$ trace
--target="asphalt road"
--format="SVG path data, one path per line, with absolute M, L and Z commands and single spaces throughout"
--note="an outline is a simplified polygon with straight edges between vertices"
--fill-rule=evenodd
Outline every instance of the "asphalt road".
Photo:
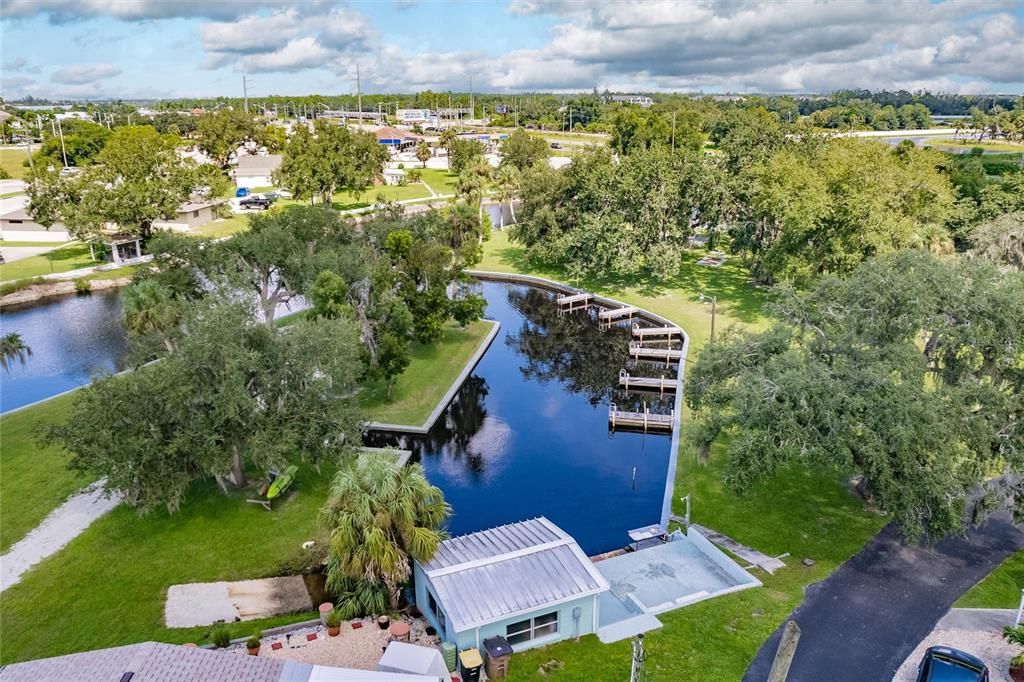
M 946 539 L 929 548 L 904 543 L 893 525 L 886 527 L 827 579 L 808 588 L 804 601 L 790 616 L 801 627 L 801 637 L 787 682 L 888 682 L 906 658 L 962 593 L 984 577 L 1012 552 L 1024 546 L 1024 529 L 1012 525 L 1007 514 L 1000 514 L 962 538 Z M 768 676 L 781 633 L 781 627 L 762 647 L 744 678 L 744 682 L 764 682 Z

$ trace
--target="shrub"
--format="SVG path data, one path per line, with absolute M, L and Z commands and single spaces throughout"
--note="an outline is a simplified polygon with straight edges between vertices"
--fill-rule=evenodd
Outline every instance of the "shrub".
M 38 277 L 25 278 L 5 283 L 0 286 L 0 296 L 6 295 L 27 287 L 37 284 L 41 284 L 46 282 L 45 278 L 36 276 Z
M 247 639 L 246 644 L 247 649 L 255 649 L 260 647 L 261 643 L 262 631 L 256 631 Z
M 74 288 L 76 293 L 81 294 L 89 293 L 91 290 L 91 281 L 85 277 L 74 279 Z
M 225 648 L 230 645 L 231 635 L 230 629 L 225 625 L 221 625 L 213 629 L 210 638 L 217 648 Z

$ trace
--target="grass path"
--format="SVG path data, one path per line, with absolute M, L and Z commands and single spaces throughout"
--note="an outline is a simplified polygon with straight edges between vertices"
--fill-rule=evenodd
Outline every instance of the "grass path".
M 805 587 L 826 577 L 884 525 L 885 519 L 864 511 L 859 500 L 847 492 L 842 471 L 787 467 L 740 498 L 721 483 L 726 464 L 724 446 L 717 444 L 707 465 L 697 461 L 685 445 L 681 448 L 675 484 L 675 514 L 683 514 L 682 495 L 691 494 L 693 520 L 726 534 L 771 556 L 789 552 L 787 567 L 772 576 L 756 571 L 765 586 L 714 599 L 660 615 L 665 627 L 646 636 L 648 671 L 651 680 L 739 680 L 761 645 L 802 600 Z M 701 302 L 700 292 L 718 296 L 716 334 L 730 325 L 759 328 L 769 323 L 762 309 L 769 298 L 765 291 L 754 287 L 743 267 L 733 259 L 718 268 L 696 266 L 700 253 L 688 255 L 678 275 L 666 281 L 642 278 L 628 282 L 609 277 L 572 281 L 556 268 L 534 267 L 506 233 L 495 233 L 485 245 L 484 259 L 477 269 L 532 274 L 551 278 L 649 309 L 680 324 L 691 335 L 691 359 L 697 356 L 710 335 L 711 307 Z M 516 655 L 510 680 L 579 680 L 628 679 L 630 665 L 629 642 L 603 646 L 593 635 Z M 538 668 L 553 659 L 565 666 L 540 676 Z M 805 557 L 816 562 L 810 568 L 799 563 Z M 684 431 L 690 416 L 684 413 Z
M 439 342 L 429 345 L 413 344 L 411 364 L 397 380 L 390 401 L 387 396 L 384 382 L 377 382 L 366 387 L 360 397 L 360 402 L 368 418 L 374 421 L 406 425 L 420 425 L 426 420 L 493 326 L 485 321 L 478 321 L 463 329 L 452 323 L 444 329 L 443 336 Z

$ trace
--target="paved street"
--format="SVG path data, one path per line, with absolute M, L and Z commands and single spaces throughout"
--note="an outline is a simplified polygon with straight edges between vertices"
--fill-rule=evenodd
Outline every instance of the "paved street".
M 822 583 L 809 587 L 804 601 L 791 616 L 801 626 L 802 633 L 788 682 L 856 682 L 889 680 L 922 639 L 926 637 L 959 596 L 985 576 L 1013 551 L 1024 547 L 1024 530 L 1013 526 L 1005 514 L 994 517 L 964 538 L 950 538 L 930 547 L 908 545 L 901 540 L 894 526 L 887 526 L 859 552 Z M 781 633 L 777 631 L 762 647 L 744 678 L 748 682 L 766 681 Z

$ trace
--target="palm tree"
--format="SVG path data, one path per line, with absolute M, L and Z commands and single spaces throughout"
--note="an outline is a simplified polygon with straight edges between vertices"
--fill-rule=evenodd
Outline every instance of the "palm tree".
M 426 161 L 431 158 L 432 152 L 429 144 L 425 141 L 421 141 L 416 145 L 415 154 L 416 158 L 421 161 L 423 168 L 426 168 Z
M 10 333 L 0 337 L 0 363 L 5 371 L 10 372 L 13 361 L 17 360 L 20 364 L 24 364 L 32 354 L 31 348 L 23 342 L 20 334 L 16 333 Z
M 130 286 L 125 290 L 123 298 L 123 312 L 125 328 L 129 331 L 138 334 L 154 333 L 159 335 L 168 351 L 172 353 L 176 350 L 169 332 L 181 319 L 181 309 L 168 289 L 155 280 L 147 279 Z
M 387 453 L 364 453 L 350 466 L 339 471 L 331 485 L 327 502 L 320 512 L 319 522 L 329 533 L 329 548 L 327 568 L 327 585 L 329 590 L 345 599 L 369 599 L 373 585 L 386 591 L 392 610 L 396 610 L 399 586 L 408 580 L 411 572 L 411 558 L 424 563 L 432 558 L 445 534 L 439 528 L 452 512 L 440 490 L 428 482 L 420 465 L 399 466 Z
M 451 156 L 452 146 L 454 142 L 459 137 L 453 128 L 449 127 L 442 131 L 439 137 L 439 145 L 446 149 L 447 155 L 448 169 L 451 170 Z
M 960 133 L 964 132 L 966 130 L 967 126 L 963 119 L 957 119 L 954 125 L 955 130 L 954 137 L 954 141 L 956 141 Z
M 512 219 L 515 223 L 514 209 L 513 204 L 518 196 L 520 185 L 520 175 L 518 171 L 514 166 L 508 165 L 504 165 L 499 169 L 494 178 L 496 194 L 500 207 L 506 202 L 508 202 Z M 499 213 L 499 229 L 503 229 L 504 225 L 504 213 L 502 209 Z

